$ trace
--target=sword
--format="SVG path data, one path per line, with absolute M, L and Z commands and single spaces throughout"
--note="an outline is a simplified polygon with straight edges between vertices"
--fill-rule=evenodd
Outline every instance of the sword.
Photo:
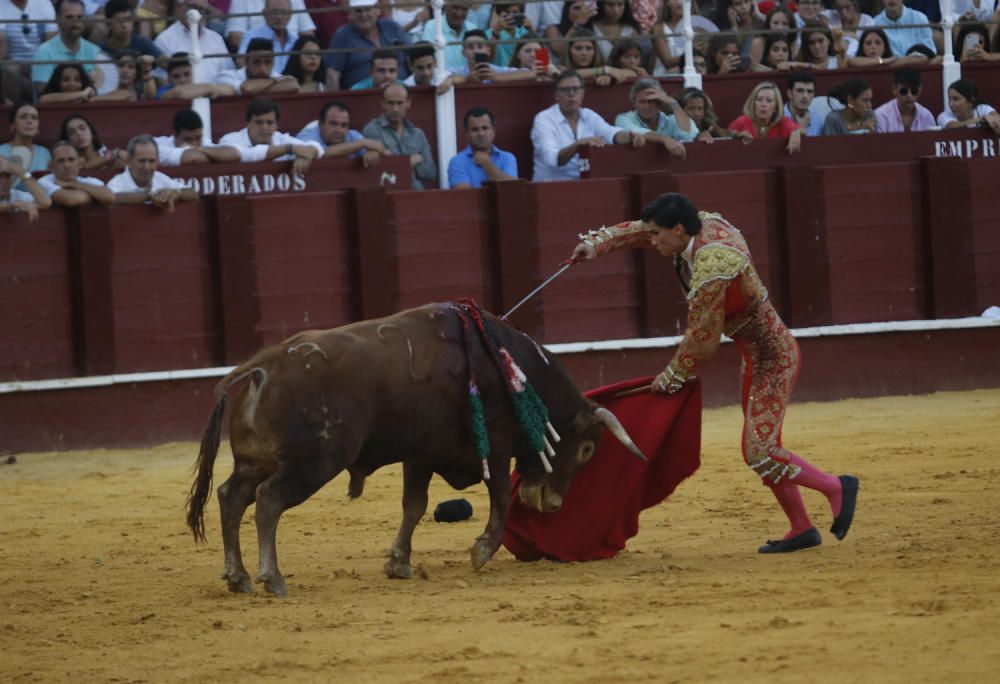
M 500 318 L 501 321 L 506 321 L 508 317 L 545 287 L 569 268 L 576 263 L 572 259 L 568 259 L 560 263 L 561 268 L 543 282 L 515 305 Z

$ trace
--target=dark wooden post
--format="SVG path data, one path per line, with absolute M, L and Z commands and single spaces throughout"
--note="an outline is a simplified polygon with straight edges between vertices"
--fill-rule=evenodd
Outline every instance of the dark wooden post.
M 380 188 L 355 189 L 353 196 L 354 206 L 355 233 L 357 237 L 358 270 L 360 286 L 359 296 L 362 318 L 370 319 L 389 315 L 399 310 L 399 270 L 396 231 L 396 206 L 391 194 Z
M 256 257 L 252 206 L 242 197 L 217 197 L 216 216 L 218 251 L 218 273 L 223 325 L 223 358 L 226 363 L 233 364 L 240 363 L 258 350 L 261 345 L 261 337 L 257 329 L 259 314 Z
M 785 232 L 788 280 L 788 303 L 787 322 L 792 328 L 828 324 L 832 316 L 830 265 L 827 246 L 826 208 L 825 204 L 822 171 L 809 167 L 785 167 L 780 171 L 785 205 Z
M 110 210 L 102 206 L 89 205 L 74 211 L 76 219 L 70 219 L 76 255 L 76 309 L 80 373 L 84 375 L 96 375 L 114 373 L 116 364 L 112 275 L 114 249 L 113 230 Z
M 535 196 L 529 183 L 523 180 L 492 184 L 495 212 L 495 233 L 493 241 L 495 261 L 498 265 L 498 310 L 502 313 L 507 311 L 539 284 L 538 259 L 537 213 Z M 543 325 L 543 316 L 540 299 L 526 303 L 512 316 L 511 322 L 529 335 L 540 335 Z
M 977 302 L 972 194 L 969 161 L 959 158 L 924 158 L 923 163 L 927 209 L 929 268 L 930 282 L 926 283 L 929 294 L 931 316 L 938 318 L 965 316 L 976 313 Z

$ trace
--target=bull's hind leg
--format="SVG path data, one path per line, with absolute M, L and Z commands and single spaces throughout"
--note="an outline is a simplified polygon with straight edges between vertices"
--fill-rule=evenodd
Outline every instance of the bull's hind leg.
M 287 596 L 287 587 L 278 567 L 276 552 L 276 531 L 279 520 L 284 511 L 305 501 L 343 469 L 340 460 L 336 465 L 328 458 L 317 457 L 313 460 L 306 459 L 280 465 L 277 472 L 258 486 L 256 492 L 257 501 L 255 515 L 259 544 L 260 566 L 259 582 L 263 582 L 267 591 L 278 596 Z
M 417 524 L 426 511 L 428 503 L 428 488 L 432 472 L 404 462 L 403 469 L 404 482 L 403 501 L 403 517 L 399 531 L 388 553 L 389 557 L 385 565 L 385 571 L 389 578 L 409 579 L 414 575 L 410 562 L 412 535 Z
M 254 500 L 256 489 L 262 479 L 258 470 L 237 464 L 232 474 L 218 489 L 218 493 L 224 550 L 225 567 L 222 577 L 227 583 L 230 592 L 254 593 L 250 576 L 244 565 L 241 552 L 239 536 L 239 528 L 246 509 Z

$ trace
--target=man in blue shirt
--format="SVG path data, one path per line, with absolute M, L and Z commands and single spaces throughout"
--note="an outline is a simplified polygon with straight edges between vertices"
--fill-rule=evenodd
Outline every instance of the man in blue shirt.
M 376 88 L 381 89 L 389 84 L 399 82 L 399 59 L 398 52 L 390 48 L 381 48 L 372 54 L 370 74 L 366 79 L 359 81 L 351 86 L 350 90 L 356 90 Z
M 807 136 L 820 136 L 824 122 L 822 116 L 813 113 L 812 108 L 816 92 L 815 78 L 809 73 L 801 71 L 791 73 L 788 80 L 787 99 L 784 110 L 786 115 L 799 125 Z
M 390 153 L 380 141 L 367 139 L 359 132 L 351 128 L 351 113 L 346 104 L 338 100 L 331 100 L 324 105 L 317 120 L 306 125 L 296 137 L 305 142 L 316 142 L 325 147 L 324 158 L 351 157 L 361 158 L 366 168 L 378 165 L 382 155 Z
M 462 67 L 467 63 L 463 53 L 463 43 L 466 31 L 478 29 L 476 24 L 468 20 L 469 10 L 469 0 L 451 0 L 444 4 L 443 11 L 445 21 L 442 27 L 443 36 L 446 44 L 445 51 L 445 69 L 452 71 Z M 436 18 L 425 24 L 421 39 L 432 43 L 436 40 L 437 23 L 440 19 Z
M 897 28 L 903 26 L 925 24 L 929 23 L 928 17 L 923 13 L 905 6 L 902 0 L 884 0 L 884 10 L 874 18 L 874 25 L 885 29 L 892 53 L 898 58 L 907 55 L 909 50 L 913 45 L 920 44 L 925 46 L 935 53 L 937 52 L 930 27 L 914 28 Z
M 105 42 L 101 44 L 101 49 L 111 57 L 117 60 L 124 54 L 131 52 L 139 55 L 147 55 L 156 59 L 160 58 L 163 53 L 150 39 L 135 32 L 135 15 L 129 0 L 108 0 L 104 7 L 104 13 L 108 22 L 109 32 Z M 161 65 L 165 65 L 167 60 L 163 59 Z
M 330 50 L 362 48 L 362 52 L 335 52 L 327 55 L 327 88 L 332 91 L 349 89 L 356 83 L 368 77 L 372 59 L 372 52 L 368 51 L 378 47 L 403 46 L 410 44 L 410 38 L 397 23 L 389 19 L 377 19 L 380 11 L 375 0 L 351 0 L 351 8 L 349 12 L 350 22 L 337 30 L 329 46 Z M 401 65 L 401 71 L 406 68 L 402 54 L 397 62 Z M 402 72 L 399 77 L 404 78 L 407 74 Z
M 288 27 L 291 17 L 291 9 L 290 0 L 266 0 L 263 14 L 265 23 L 250 29 L 244 33 L 238 49 L 238 54 L 247 54 L 250 41 L 256 38 L 263 38 L 271 41 L 276 53 L 290 52 L 299 35 Z M 275 54 L 274 59 L 274 70 L 279 73 L 283 73 L 289 59 L 289 55 Z
M 465 114 L 464 121 L 468 146 L 451 159 L 448 168 L 448 179 L 450 188 L 480 188 L 484 182 L 493 181 L 515 180 L 518 176 L 517 161 L 513 154 L 498 149 L 493 143 L 495 136 L 495 117 L 488 109 L 481 107 L 474 107 Z
M 97 60 L 99 52 L 98 46 L 82 38 L 85 27 L 84 4 L 79 0 L 60 0 L 57 9 L 59 34 L 39 47 L 34 57 L 34 62 L 52 62 L 48 64 L 33 64 L 31 71 L 31 78 L 38 92 L 44 88 L 59 62 L 84 62 Z M 83 64 L 84 69 L 93 80 L 95 73 L 95 64 Z M 95 87 L 102 84 L 95 81 Z

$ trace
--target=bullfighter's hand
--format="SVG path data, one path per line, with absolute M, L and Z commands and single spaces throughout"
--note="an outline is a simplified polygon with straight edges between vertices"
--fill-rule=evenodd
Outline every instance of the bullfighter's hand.
M 570 260 L 575 263 L 578 262 L 592 259 L 597 256 L 596 249 L 592 246 L 581 242 L 575 247 Z
M 672 390 L 670 387 L 669 381 L 665 373 L 662 372 L 657 375 L 652 384 L 652 390 L 654 393 L 665 394 L 672 394 L 677 390 Z

